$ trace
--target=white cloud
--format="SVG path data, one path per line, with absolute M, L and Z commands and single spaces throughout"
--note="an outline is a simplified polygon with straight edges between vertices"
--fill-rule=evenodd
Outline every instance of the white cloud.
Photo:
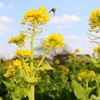
M 3 7 L 4 5 L 1 1 L 0 3 L 0 7 Z
M 5 51 L 0 49 L 0 58 L 5 58 L 5 55 L 3 54 L 7 53 Z
M 2 43 L 1 45 L 0 43 L 0 48 L 3 47 Z
M 12 26 L 8 26 L 0 23 L 0 35 L 2 35 L 9 32 L 12 32 Z
M 6 16 L 0 16 L 0 22 L 11 22 L 15 20 L 12 18 L 10 18 Z
M 69 15 L 66 14 L 62 15 L 62 17 L 55 17 L 51 19 L 49 23 L 69 23 L 76 22 L 81 20 L 81 18 L 75 15 Z
M 9 59 L 13 58 L 13 54 L 12 56 L 13 52 L 11 52 L 5 50 L 1 50 L 0 48 L 0 58 Z
M 65 39 L 70 40 L 89 40 L 88 37 L 82 36 L 78 36 L 73 35 L 69 36 L 66 36 Z
M 89 42 L 89 38 L 85 36 L 80 36 L 73 35 L 69 36 L 66 36 L 64 42 L 66 44 L 68 44 L 72 51 L 73 53 L 75 49 L 79 49 L 80 51 L 79 55 L 80 54 L 92 54 L 93 52 L 93 46 L 94 48 L 96 44 L 91 43 Z
M 8 5 L 9 8 L 13 8 L 13 5 Z
M 75 43 L 73 43 L 72 47 L 71 45 L 73 52 L 75 49 L 79 49 L 81 51 L 78 53 L 83 53 L 87 54 L 88 53 L 92 54 L 93 48 L 92 50 L 92 46 L 91 48 L 86 46 L 86 47 L 80 43 L 81 44 Z
M 64 26 L 59 26 L 56 28 L 64 29 L 65 28 L 69 28 L 73 26 L 71 25 L 68 25 Z

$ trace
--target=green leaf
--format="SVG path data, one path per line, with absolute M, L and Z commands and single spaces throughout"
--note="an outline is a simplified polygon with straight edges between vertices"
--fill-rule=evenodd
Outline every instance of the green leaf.
M 26 77 L 27 76 L 25 71 L 22 69 L 20 69 L 20 76 L 22 77 Z
M 23 90 L 25 89 L 18 87 L 17 87 L 14 92 L 13 91 L 11 98 L 12 96 L 13 100 L 20 100 L 23 96 L 23 92 L 24 94 Z
M 91 60 L 95 66 L 95 67 L 100 68 L 100 64 L 98 62 L 95 58 L 91 58 Z
M 2 96 L 1 98 L 0 96 L 0 100 L 3 100 Z
M 31 78 L 28 77 L 26 78 L 27 82 L 32 83 L 38 82 L 39 79 L 41 79 L 37 77 Z
M 47 70 L 53 70 L 53 68 L 49 65 L 51 64 L 47 63 L 42 66 L 36 69 L 37 70 L 42 70 L 40 71 Z
M 5 87 L 11 88 L 12 86 L 13 85 L 5 81 L 1 81 L 7 86 Z
M 55 96 L 53 94 L 49 93 L 49 96 L 54 99 L 55 99 Z
M 82 99 L 86 97 L 86 91 L 80 84 L 79 85 L 77 81 L 73 80 L 72 83 L 72 84 L 74 88 L 74 92 L 75 96 L 79 99 Z
M 90 97 L 94 100 L 100 100 L 100 97 L 98 97 L 94 95 L 93 95 Z

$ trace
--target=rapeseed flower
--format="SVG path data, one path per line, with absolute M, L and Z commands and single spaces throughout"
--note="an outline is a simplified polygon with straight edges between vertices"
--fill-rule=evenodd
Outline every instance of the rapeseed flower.
M 22 66 L 22 62 L 19 60 L 17 59 L 13 61 L 13 66 L 17 67 Z
M 78 75 L 78 80 L 81 81 L 82 79 L 87 80 L 88 80 L 91 81 L 89 80 L 93 81 L 94 77 L 95 79 L 96 73 L 94 71 L 90 70 L 85 70 L 87 71 L 80 72 Z
M 23 50 L 19 49 L 21 50 L 16 49 L 18 50 L 15 52 L 15 56 L 25 57 L 30 56 L 31 52 L 29 49 Z
M 61 62 L 58 60 L 59 59 L 55 60 L 55 62 L 53 63 L 58 64 Z
M 85 58 L 86 57 L 83 53 L 81 56 L 81 57 Z
M 75 49 L 75 53 L 79 53 L 81 51 L 79 49 Z
M 25 34 L 20 34 L 20 35 L 15 37 L 11 37 L 11 39 L 7 42 L 9 43 L 13 43 L 17 45 L 19 46 L 17 47 L 21 47 L 24 46 L 25 42 L 25 38 L 28 36 Z
M 31 25 L 37 23 L 35 24 L 43 25 L 47 23 L 50 19 L 49 16 L 50 18 L 50 14 L 46 12 L 48 10 L 42 6 L 39 6 L 41 7 L 37 10 L 38 9 L 28 9 L 28 12 L 24 13 L 24 18 L 22 22 L 20 23 L 22 24 L 26 24 L 28 22 L 32 23 L 31 24 Z
M 10 70 L 6 70 L 8 71 L 3 75 L 6 77 L 10 77 L 12 74 Z
M 93 48 L 94 54 L 96 54 L 97 57 L 100 57 L 100 46 L 95 47 Z
M 69 72 L 70 69 L 63 65 L 58 65 L 57 68 L 63 70 L 61 71 Z
M 46 40 L 46 45 L 48 46 L 52 46 L 54 48 L 59 49 L 64 47 L 64 44 L 63 46 L 64 42 L 63 44 L 64 36 L 63 38 L 61 34 L 56 35 L 58 34 L 52 33 L 50 35 Z
M 95 28 L 100 26 L 100 6 L 98 9 L 91 12 L 90 15 L 90 20 L 89 18 L 90 23 L 89 24 L 91 29 L 95 29 Z
M 14 73 L 19 70 L 22 69 L 28 74 L 29 73 L 30 75 L 30 68 L 29 63 L 26 63 L 22 64 L 22 62 L 20 60 L 16 59 L 17 60 L 13 60 L 12 65 L 10 65 L 7 67 L 8 69 L 4 75 L 6 77 L 14 76 L 13 75 Z

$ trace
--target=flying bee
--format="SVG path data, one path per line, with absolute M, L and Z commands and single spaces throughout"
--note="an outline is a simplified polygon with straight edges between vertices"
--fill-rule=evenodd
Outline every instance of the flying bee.
M 49 12 L 49 13 L 51 12 L 55 13 L 54 14 L 55 17 L 56 8 L 52 8 Z

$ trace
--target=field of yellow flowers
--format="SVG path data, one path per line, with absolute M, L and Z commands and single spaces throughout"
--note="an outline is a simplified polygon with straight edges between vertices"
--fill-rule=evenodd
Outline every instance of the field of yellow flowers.
M 69 53 L 68 59 L 66 60 L 64 65 L 61 65 L 59 60 L 56 59 L 53 63 L 44 62 L 45 57 L 49 54 L 50 54 L 50 50 L 55 49 L 59 49 L 64 47 L 64 43 L 63 42 L 64 38 L 61 34 L 51 33 L 50 34 L 45 41 L 46 42 L 41 42 L 42 46 L 45 50 L 46 51 L 44 55 L 40 59 L 36 60 L 34 52 L 37 48 L 34 47 L 35 41 L 35 37 L 45 31 L 39 27 L 42 25 L 45 25 L 50 19 L 50 14 L 46 12 L 48 10 L 42 6 L 38 9 L 29 9 L 24 15 L 24 17 L 21 23 L 22 26 L 26 25 L 30 27 L 25 31 L 20 31 L 19 35 L 15 37 L 13 37 L 7 42 L 9 43 L 13 43 L 17 45 L 19 49 L 16 50 L 14 56 L 18 58 L 10 61 L 0 59 L 0 100 L 100 100 L 100 46 L 99 42 L 95 41 L 100 38 L 89 33 L 88 34 L 94 38 L 88 37 L 92 40 L 90 41 L 98 44 L 98 46 L 93 49 L 94 52 L 92 57 L 88 57 L 88 59 L 85 55 L 81 55 L 81 57 L 79 57 L 74 53 Z M 100 7 L 96 10 L 91 12 L 89 22 L 90 28 L 89 32 L 94 32 L 99 33 L 100 31 Z M 30 48 L 29 49 L 25 48 L 25 44 L 27 39 L 30 44 Z

